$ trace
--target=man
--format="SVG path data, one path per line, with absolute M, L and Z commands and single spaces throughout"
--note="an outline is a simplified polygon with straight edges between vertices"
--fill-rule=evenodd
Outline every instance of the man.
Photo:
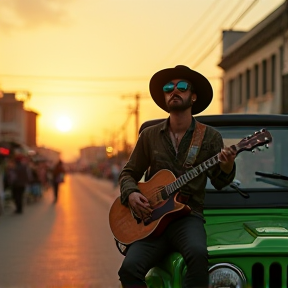
M 52 173 L 52 182 L 54 198 L 54 203 L 57 203 L 58 199 L 58 195 L 59 187 L 60 183 L 64 182 L 64 175 L 65 171 L 62 160 L 58 160 L 58 161 L 54 167 L 53 166 Z
M 10 163 L 14 166 L 12 166 L 10 171 L 9 172 L 9 180 L 11 184 L 11 190 L 13 198 L 16 208 L 15 213 L 18 214 L 22 214 L 23 212 L 23 205 L 24 195 L 25 191 L 29 184 L 30 178 L 29 176 L 27 158 L 23 155 L 19 154 L 14 157 L 14 163 Z
M 181 253 L 187 266 L 187 271 L 184 281 L 184 287 L 208 287 L 208 257 L 203 215 L 204 191 L 208 176 L 216 189 L 220 189 L 231 183 L 235 175 L 235 165 L 234 160 L 237 154 L 229 147 L 224 147 L 222 138 L 219 132 L 210 127 L 198 123 L 192 116 L 201 112 L 209 106 L 213 96 L 212 88 L 208 80 L 201 74 L 183 65 L 179 65 L 174 68 L 164 69 L 154 74 L 150 81 L 150 92 L 153 99 L 158 106 L 170 114 L 169 118 L 164 122 L 144 129 L 140 135 L 134 150 L 119 177 L 122 204 L 127 206 L 142 220 L 149 218 L 153 210 L 145 196 L 141 193 L 137 185 L 146 171 L 148 179 L 162 169 L 169 169 L 177 178 L 190 169 L 205 161 L 219 153 L 220 163 L 215 165 L 183 186 L 179 195 L 179 200 L 191 208 L 191 213 L 170 222 L 162 234 L 158 237 L 149 236 L 144 239 L 136 241 L 129 246 L 126 256 L 119 271 L 120 280 L 124 288 L 136 288 L 145 287 L 145 275 L 153 267 L 166 255 L 173 249 Z M 192 137 L 197 133 L 198 137 Z M 197 138 L 196 142 L 191 140 Z

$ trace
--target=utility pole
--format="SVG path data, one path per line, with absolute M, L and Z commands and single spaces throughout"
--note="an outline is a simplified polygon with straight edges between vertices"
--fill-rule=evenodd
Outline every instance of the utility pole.
M 135 126 L 136 130 L 135 137 L 135 144 L 138 138 L 139 124 L 139 114 L 140 100 L 139 102 L 140 98 L 140 96 L 141 95 L 137 94 L 135 96 L 135 102 L 136 100 L 135 107 Z
M 126 136 L 127 138 L 126 131 L 126 127 L 129 121 L 132 114 L 133 114 L 133 109 L 132 111 L 130 106 L 129 108 L 129 111 L 128 116 L 126 120 L 122 126 L 121 128 L 123 140 L 123 149 L 125 152 L 126 154 L 127 150 L 127 141 Z
M 139 124 L 139 111 L 141 95 L 139 93 L 135 93 L 137 94 L 129 96 L 125 95 L 121 97 L 123 98 L 132 97 L 135 99 L 135 107 L 133 111 L 132 112 L 135 116 L 135 144 L 138 138 Z

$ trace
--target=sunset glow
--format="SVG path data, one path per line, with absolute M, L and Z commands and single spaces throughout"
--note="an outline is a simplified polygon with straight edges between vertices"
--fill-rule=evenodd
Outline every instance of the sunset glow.
M 212 103 L 202 114 L 220 114 L 222 110 L 222 70 L 217 66 L 222 56 L 222 31 L 230 29 L 237 19 L 241 19 L 232 29 L 240 31 L 247 31 L 257 24 L 284 2 L 284 0 L 260 0 L 242 17 L 243 12 L 251 5 L 251 0 L 236 1 L 226 0 L 175 0 L 165 1 L 151 0 L 123 1 L 113 0 L 101 1 L 85 0 L 81 1 L 69 0 L 55 0 L 51 6 L 47 1 L 29 0 L 23 6 L 23 0 L 1 0 L 0 5 L 0 39 L 1 43 L 0 64 L 0 89 L 4 91 L 23 91 L 25 95 L 29 95 L 24 104 L 25 108 L 35 111 L 39 114 L 37 126 L 37 145 L 49 147 L 62 152 L 64 161 L 73 161 L 81 148 L 94 145 L 116 146 L 125 139 L 129 144 L 134 145 L 137 137 L 136 129 L 145 121 L 157 118 L 164 118 L 169 115 L 160 109 L 151 99 L 149 91 L 149 82 L 153 74 L 162 69 L 182 64 L 205 75 L 211 83 L 214 93 Z M 140 95 L 138 103 L 135 95 Z
M 66 116 L 62 116 L 57 120 L 56 125 L 57 129 L 62 132 L 67 132 L 71 130 L 72 126 L 72 124 L 71 119 Z

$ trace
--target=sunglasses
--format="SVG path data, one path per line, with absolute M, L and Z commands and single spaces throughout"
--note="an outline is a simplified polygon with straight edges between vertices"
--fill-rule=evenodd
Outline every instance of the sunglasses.
M 175 88 L 176 87 L 179 91 L 184 92 L 188 90 L 191 86 L 191 84 L 190 84 L 185 81 L 179 81 L 179 82 L 175 84 L 171 82 L 168 83 L 163 86 L 163 90 L 165 93 L 172 92 Z

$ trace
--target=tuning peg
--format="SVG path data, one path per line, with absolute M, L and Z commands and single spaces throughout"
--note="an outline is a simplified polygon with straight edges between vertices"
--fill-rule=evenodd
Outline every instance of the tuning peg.
M 256 153 L 255 152 L 254 148 L 253 150 L 251 150 L 252 153 Z
M 265 148 L 268 149 L 269 148 L 269 144 L 265 144 Z

